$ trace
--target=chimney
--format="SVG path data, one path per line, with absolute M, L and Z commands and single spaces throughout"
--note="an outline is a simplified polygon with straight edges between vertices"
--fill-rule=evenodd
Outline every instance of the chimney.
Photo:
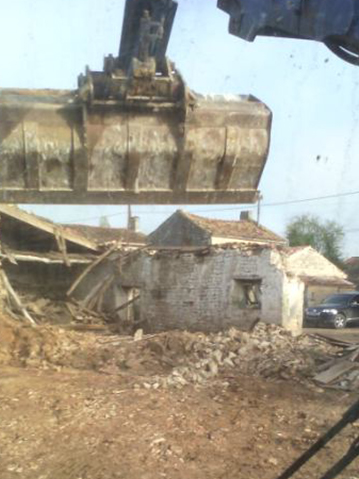
M 240 220 L 243 221 L 248 221 L 252 220 L 252 213 L 249 211 L 241 211 L 240 214 Z
M 135 232 L 139 232 L 139 217 L 137 216 L 131 216 L 129 219 L 129 230 Z

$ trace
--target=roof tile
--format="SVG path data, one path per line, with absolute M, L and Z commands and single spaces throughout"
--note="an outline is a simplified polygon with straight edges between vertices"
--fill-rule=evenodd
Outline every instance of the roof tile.
M 207 231 L 213 236 L 252 241 L 271 242 L 275 243 L 286 244 L 286 240 L 268 229 L 258 224 L 252 220 L 243 220 L 233 221 L 213 219 L 206 218 L 182 211 L 180 212 L 198 226 Z
M 83 236 L 99 245 L 102 244 L 119 241 L 126 243 L 146 244 L 146 237 L 143 233 L 137 232 L 124 228 L 101 227 L 95 226 L 84 225 L 74 224 L 66 224 L 61 225 L 66 229 L 74 232 Z

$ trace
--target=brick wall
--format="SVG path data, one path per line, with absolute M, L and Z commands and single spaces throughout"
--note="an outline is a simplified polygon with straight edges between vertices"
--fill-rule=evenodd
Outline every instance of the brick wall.
M 148 237 L 149 242 L 157 246 L 171 247 L 186 246 L 205 246 L 211 244 L 211 238 L 210 234 L 196 225 L 186 217 L 180 213 L 175 213 Z
M 152 256 L 143 254 L 141 260 L 141 282 L 141 317 L 146 321 L 149 330 L 154 331 L 170 329 L 179 329 L 215 331 L 234 325 L 244 329 L 248 328 L 257 317 L 269 322 L 281 324 L 282 292 L 283 272 L 277 267 L 281 256 L 275 251 L 265 249 L 256 253 L 229 249 L 214 251 L 205 255 L 190 253 L 177 253 L 162 252 Z M 235 297 L 236 280 L 246 280 L 261 279 L 262 301 L 262 309 L 244 309 L 239 307 Z M 122 271 L 122 282 L 127 283 L 127 277 L 134 276 L 129 267 L 127 271 Z
M 244 251 L 239 249 L 214 249 L 205 254 L 164 251 L 150 255 L 144 252 L 122 270 L 118 280 L 121 285 L 129 287 L 137 286 L 141 291 L 141 317 L 145 320 L 149 330 L 155 331 L 178 328 L 191 330 L 216 331 L 233 325 L 246 330 L 258 316 L 265 322 L 281 325 L 293 331 L 300 331 L 302 326 L 305 286 L 299 275 L 343 277 L 344 273 L 312 249 L 306 249 L 290 257 L 279 250 L 267 248 Z M 238 281 L 261 280 L 261 309 L 243 308 L 243 304 L 238 297 Z

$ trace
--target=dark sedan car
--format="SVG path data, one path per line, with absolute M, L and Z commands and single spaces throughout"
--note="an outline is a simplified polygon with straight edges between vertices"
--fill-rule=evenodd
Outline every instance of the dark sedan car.
M 310 307 L 305 310 L 304 321 L 304 327 L 317 326 L 324 326 L 333 327 L 337 329 L 345 328 L 349 324 L 359 323 L 359 292 L 350 292 L 346 293 L 342 293 L 334 294 L 328 297 L 318 306 Z

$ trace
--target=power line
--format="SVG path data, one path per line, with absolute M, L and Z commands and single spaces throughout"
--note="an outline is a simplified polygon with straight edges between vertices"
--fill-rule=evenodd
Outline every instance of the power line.
M 108 217 L 113 217 L 123 215 L 127 215 L 127 212 L 118 212 L 120 213 L 107 214 L 103 214 L 91 217 L 77 219 L 75 220 L 67 221 L 68 224 L 71 224 L 83 221 L 87 221 L 96 220 L 104 216 Z
M 336 198 L 350 196 L 359 194 L 359 191 L 355 191 L 351 192 L 341 193 L 335 194 L 322 196 L 309 198 L 294 200 L 288 200 L 290 201 L 272 203 L 262 204 L 263 208 L 265 206 L 276 206 L 292 204 L 307 202 L 322 200 Z
M 293 204 L 298 204 L 308 202 L 318 201 L 335 198 L 351 196 L 359 194 L 359 190 L 355 191 L 322 196 L 291 200 L 268 203 L 262 203 L 261 207 L 265 207 L 282 206 Z M 257 207 L 254 205 L 238 206 L 240 205 L 233 207 L 210 209 L 193 210 L 194 213 L 207 213 L 229 211 L 248 209 L 253 209 Z M 83 218 L 71 221 L 68 221 L 68 223 L 74 223 L 84 221 L 98 220 L 104 214 L 91 217 Z M 154 214 L 168 214 L 168 211 L 163 211 L 150 210 L 146 211 L 140 211 L 137 213 L 143 215 Z M 110 217 L 114 217 L 128 214 L 125 212 L 119 212 L 117 213 L 109 214 L 104 216 Z M 353 232 L 351 230 L 347 232 Z
M 247 205 L 246 207 L 242 206 L 226 208 L 215 209 L 207 210 L 209 209 L 203 210 L 194 210 L 193 213 L 216 212 L 220 212 L 222 211 L 251 209 L 256 207 L 253 205 Z M 108 214 L 105 213 L 101 215 L 73 220 L 66 222 L 69 223 L 74 223 L 84 221 L 96 220 L 103 216 L 110 217 L 114 217 L 123 215 L 127 215 L 127 212 L 120 212 L 116 213 Z M 154 215 L 155 214 L 159 214 L 161 215 L 170 213 L 164 210 L 163 211 L 149 210 L 147 211 L 138 211 L 137 214 L 143 215 L 150 214 Z

